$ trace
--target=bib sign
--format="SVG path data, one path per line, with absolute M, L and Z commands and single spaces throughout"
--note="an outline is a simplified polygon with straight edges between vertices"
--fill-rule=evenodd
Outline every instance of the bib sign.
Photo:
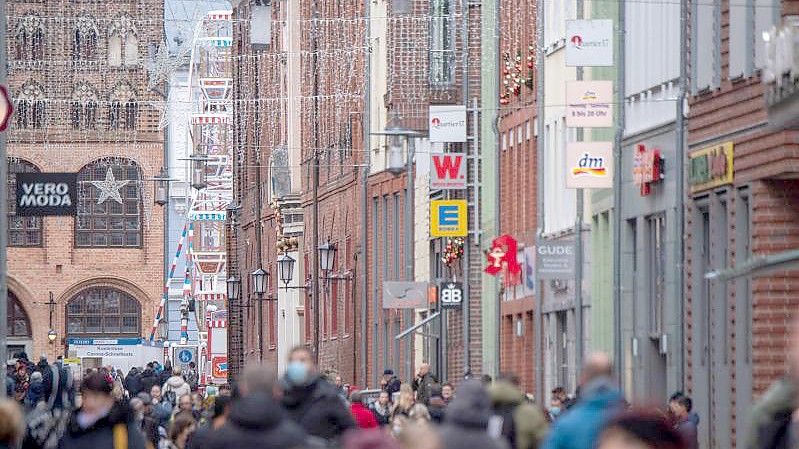
M 73 173 L 46 173 L 30 172 L 30 173 L 16 173 L 16 195 L 15 212 L 17 216 L 74 216 L 77 212 L 77 175 Z

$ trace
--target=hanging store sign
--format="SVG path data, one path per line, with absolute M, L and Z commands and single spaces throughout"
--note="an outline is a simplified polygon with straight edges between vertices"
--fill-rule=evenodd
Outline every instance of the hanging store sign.
M 428 308 L 428 284 L 421 282 L 391 281 L 383 281 L 383 309 L 407 309 Z
M 574 240 L 557 241 L 541 238 L 537 240 L 536 253 L 536 264 L 537 278 L 543 280 L 566 279 L 570 279 L 574 277 L 575 260 L 575 244 Z
M 582 127 L 586 128 L 597 127 L 613 127 L 613 81 L 571 81 L 566 84 L 566 98 L 567 102 L 566 115 L 566 127 Z
M 431 105 L 429 108 L 429 140 L 434 143 L 441 142 L 458 142 L 462 143 L 467 141 L 467 111 L 465 105 Z
M 492 242 L 491 248 L 486 255 L 488 264 L 484 271 L 490 275 L 495 276 L 505 271 L 508 277 L 513 277 L 518 280 L 521 272 L 521 267 L 517 260 L 518 242 L 511 236 L 506 234 L 496 238 Z M 518 281 L 512 284 L 518 284 Z
M 467 189 L 467 184 L 466 170 L 467 162 L 465 153 L 431 153 L 430 188 L 434 190 L 440 189 L 457 190 Z
M 432 200 L 430 203 L 430 233 L 431 237 L 464 237 L 468 235 L 467 210 L 467 200 Z
M 566 66 L 572 67 L 581 66 L 614 66 L 613 39 L 613 21 L 608 19 L 594 19 L 592 20 L 566 20 L 566 27 L 567 38 L 566 47 Z
M 228 365 L 227 356 L 214 356 L 211 361 L 212 369 L 212 377 L 216 379 L 226 379 L 227 377 Z
M 571 142 L 567 144 L 566 157 L 567 169 L 566 180 L 566 187 L 575 189 L 584 188 L 612 188 L 613 174 L 613 142 Z
M 442 309 L 457 309 L 462 307 L 464 296 L 463 284 L 461 282 L 447 281 L 442 283 L 439 292 L 439 302 Z
M 690 169 L 689 184 L 692 193 L 698 192 L 732 183 L 734 179 L 733 155 L 734 145 L 732 141 L 719 144 L 689 153 L 689 160 Z
M 30 173 L 16 173 L 16 194 L 15 215 L 20 216 L 74 216 L 77 212 L 77 173 L 46 173 L 32 172 Z
M 633 175 L 634 183 L 639 186 L 640 196 L 648 196 L 651 192 L 651 184 L 658 182 L 663 179 L 664 174 L 663 169 L 663 160 L 661 156 L 660 150 L 648 148 L 642 144 L 638 144 L 634 153 L 633 168 Z

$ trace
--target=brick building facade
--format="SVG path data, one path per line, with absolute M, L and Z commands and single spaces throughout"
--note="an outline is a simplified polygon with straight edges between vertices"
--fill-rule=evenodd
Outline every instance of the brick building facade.
M 70 337 L 139 337 L 148 333 L 163 289 L 163 212 L 153 201 L 151 180 L 163 165 L 163 136 L 158 126 L 161 116 L 150 104 L 164 99 L 151 88 L 147 62 L 163 40 L 163 3 L 152 0 L 129 0 L 105 4 L 61 0 L 44 2 L 8 1 L 6 13 L 8 17 L 9 89 L 16 106 L 8 138 L 9 194 L 15 193 L 15 173 L 27 171 L 78 173 L 78 217 L 16 218 L 11 196 L 8 262 L 10 353 L 25 349 L 31 357 L 46 353 L 51 359 L 66 352 L 65 343 Z M 48 344 L 48 332 L 51 328 L 58 335 L 54 344 Z M 51 309 L 45 304 L 52 294 L 55 304 Z M 98 184 L 113 177 L 117 184 Z
M 764 47 L 759 37 L 785 14 L 797 13 L 799 1 L 773 1 L 752 9 L 731 7 L 729 2 L 692 5 L 690 114 L 688 118 L 688 141 L 685 255 L 686 261 L 685 329 L 686 333 L 686 386 L 693 396 L 695 409 L 702 417 L 699 430 L 700 444 L 708 448 L 734 447 L 734 441 L 744 441 L 748 414 L 753 398 L 761 395 L 771 382 L 784 374 L 789 324 L 797 309 L 797 272 L 784 270 L 726 281 L 705 279 L 707 272 L 738 266 L 750 258 L 797 248 L 799 242 L 796 157 L 799 135 L 796 130 L 771 130 L 768 125 L 761 71 L 764 61 Z

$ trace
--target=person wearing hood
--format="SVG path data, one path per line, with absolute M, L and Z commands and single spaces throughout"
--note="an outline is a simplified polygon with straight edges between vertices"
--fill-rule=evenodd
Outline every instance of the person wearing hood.
M 580 388 L 581 394 L 579 400 L 553 424 L 552 428 L 543 445 L 543 449 L 592 449 L 596 447 L 600 432 L 606 423 L 624 409 L 624 402 L 613 381 L 612 361 L 606 353 L 595 353 L 588 356 L 582 371 L 580 379 Z
M 45 390 L 43 382 L 43 376 L 41 372 L 35 370 L 30 377 L 30 383 L 25 398 L 25 405 L 30 409 L 34 408 L 40 401 L 46 401 Z
M 127 404 L 115 402 L 111 395 L 112 385 L 108 383 L 103 374 L 94 373 L 84 379 L 81 386 L 82 402 L 81 408 L 75 411 L 70 419 L 65 433 L 59 442 L 58 449 L 114 448 L 120 446 L 114 442 L 125 440 L 127 449 L 145 449 L 145 443 L 142 433 L 136 424 L 132 413 Z
M 291 350 L 284 379 L 285 389 L 283 396 L 283 405 L 291 419 L 311 435 L 330 441 L 340 436 L 347 430 L 355 427 L 355 422 L 345 403 L 340 397 L 334 386 L 319 375 L 318 369 L 314 364 L 311 351 L 302 345 Z
M 169 398 L 173 395 L 170 393 L 174 393 L 174 401 L 169 400 L 173 405 L 177 405 L 178 401 L 182 396 L 191 394 L 191 390 L 190 386 L 181 375 L 181 371 L 179 367 L 175 367 L 172 372 L 172 376 L 167 379 L 162 388 L 162 397 Z
M 459 388 L 458 394 L 449 405 L 440 433 L 442 445 L 442 449 L 508 449 L 507 443 L 503 440 L 491 437 L 487 431 L 492 414 L 490 396 L 481 382 L 476 380 L 467 380 Z
M 226 421 L 221 427 L 209 433 L 202 447 L 208 449 L 281 449 L 304 448 L 309 447 L 309 438 L 305 431 L 289 418 L 285 411 L 275 399 L 276 385 L 276 374 L 270 367 L 259 365 L 248 365 L 243 371 L 238 381 L 236 398 L 232 402 Z M 196 439 L 201 439 L 199 434 Z
M 502 418 L 502 425 L 499 433 L 508 443 L 512 449 L 537 449 L 545 437 L 548 427 L 546 418 L 539 408 L 527 402 L 525 395 L 520 388 L 518 376 L 502 376 L 488 388 L 491 397 L 493 410 L 496 415 Z

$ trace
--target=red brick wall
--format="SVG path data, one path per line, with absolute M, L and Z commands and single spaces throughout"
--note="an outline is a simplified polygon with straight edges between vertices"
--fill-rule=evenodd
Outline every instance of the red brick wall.
M 35 80 L 45 88 L 47 95 L 47 128 L 43 130 L 23 130 L 12 128 L 9 132 L 8 156 L 33 163 L 43 172 L 77 172 L 86 165 L 101 158 L 112 157 L 133 160 L 140 168 L 144 179 L 155 177 L 163 163 L 163 135 L 157 127 L 160 114 L 148 102 L 162 99 L 147 88 L 147 73 L 144 68 L 149 45 L 162 43 L 163 36 L 162 21 L 150 19 L 163 16 L 163 3 L 154 1 L 113 3 L 76 6 L 74 2 L 62 0 L 45 2 L 9 1 L 7 7 L 9 19 L 9 46 L 13 45 L 16 20 L 30 12 L 36 12 L 45 23 L 45 61 L 32 63 L 13 60 L 13 51 L 9 56 L 9 85 L 12 96 L 25 81 Z M 35 248 L 10 247 L 8 251 L 8 288 L 18 297 L 30 319 L 34 346 L 31 358 L 46 353 L 51 359 L 64 352 L 66 303 L 84 289 L 99 286 L 114 287 L 133 295 L 141 304 L 141 334 L 148 337 L 163 288 L 163 208 L 153 204 L 152 183 L 142 181 L 142 246 L 138 248 L 75 248 L 74 243 L 74 217 L 46 217 L 43 221 L 43 245 Z M 111 20 L 124 12 L 132 16 L 138 29 L 140 64 L 135 67 L 109 68 L 106 63 L 108 26 Z M 107 96 L 119 80 L 129 80 L 136 92 L 140 111 L 136 131 L 107 131 Z M 101 105 L 98 109 L 97 130 L 71 131 L 68 106 L 74 84 L 87 80 L 97 91 Z M 78 66 L 71 58 L 72 20 L 56 20 L 60 15 L 70 19 L 84 13 L 96 18 L 100 34 L 96 61 Z M 48 344 L 49 308 L 43 304 L 48 301 L 50 291 L 58 304 L 55 308 L 53 328 L 59 334 L 55 344 Z

